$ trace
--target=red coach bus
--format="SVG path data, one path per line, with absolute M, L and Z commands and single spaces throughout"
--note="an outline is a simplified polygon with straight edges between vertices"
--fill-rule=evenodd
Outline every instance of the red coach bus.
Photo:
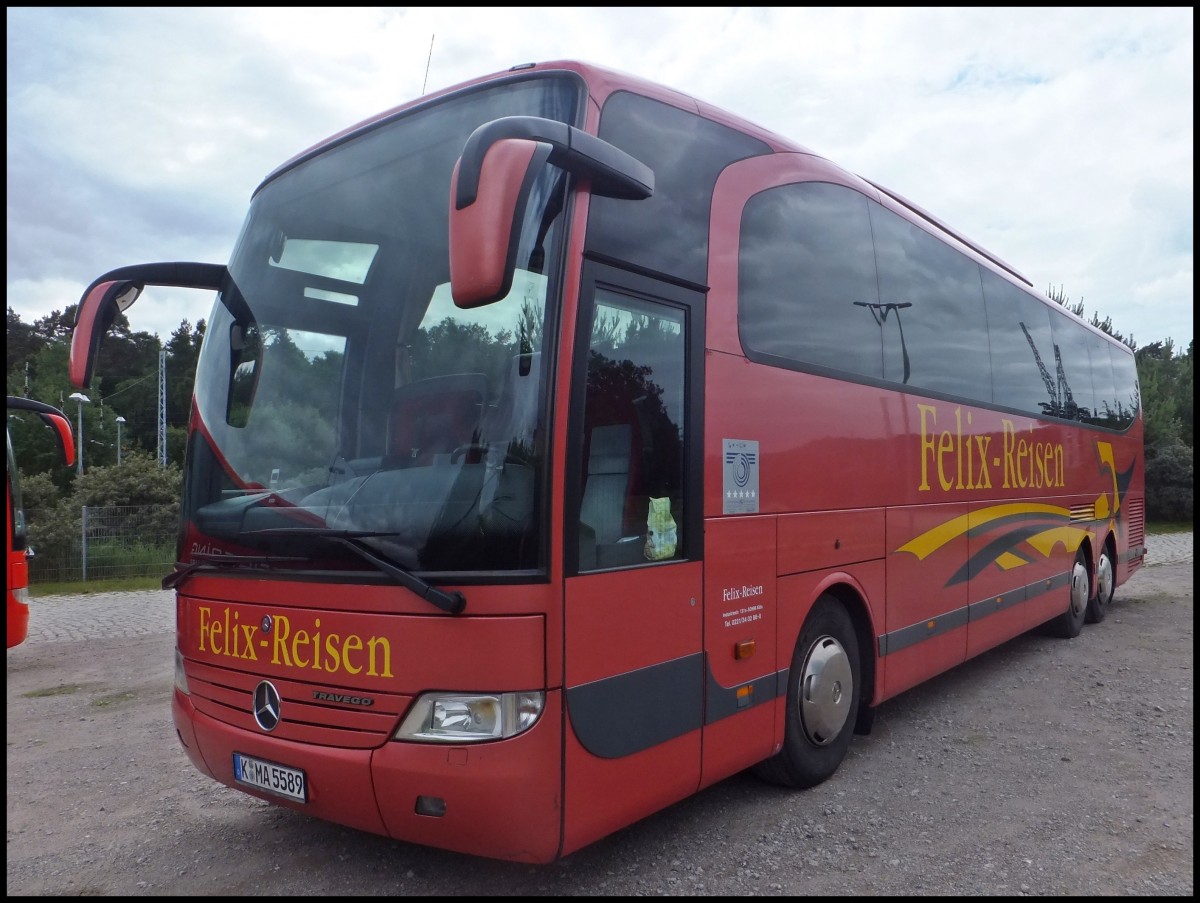
M 6 627 L 7 649 L 19 645 L 27 639 L 29 619 L 28 594 L 29 579 L 28 558 L 33 554 L 27 543 L 26 524 L 20 489 L 20 475 L 16 462 L 6 416 L 7 478 L 6 488 L 7 514 L 7 618 Z M 73 433 L 68 419 L 60 410 L 44 403 L 18 396 L 7 396 L 7 411 L 24 411 L 36 414 L 54 433 L 63 459 L 68 466 L 73 465 L 75 460 Z
M 339 134 L 279 167 L 256 189 L 230 264 L 150 264 L 111 271 L 86 290 L 73 340 L 72 381 L 86 387 L 100 334 L 146 285 L 188 286 L 217 292 L 196 373 L 177 567 L 164 583 L 178 590 L 174 723 L 191 762 L 219 782 L 313 816 L 414 843 L 510 860 L 550 862 L 747 767 L 780 784 L 806 788 L 831 776 L 880 702 L 1039 625 L 1071 638 L 1099 619 L 1144 556 L 1142 423 L 1133 353 L 1036 292 L 1015 270 L 906 200 L 787 140 L 675 91 L 576 61 L 521 66 L 413 102 Z

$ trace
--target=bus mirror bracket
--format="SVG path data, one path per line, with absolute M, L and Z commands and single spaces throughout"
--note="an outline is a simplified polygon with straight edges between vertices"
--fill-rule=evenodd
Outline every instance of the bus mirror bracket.
M 7 396 L 7 409 L 33 412 L 53 431 L 58 444 L 60 453 L 68 467 L 75 464 L 75 449 L 73 433 L 69 421 L 62 411 L 48 404 L 20 396 Z
M 654 172 L 632 156 L 601 139 L 560 122 L 529 116 L 512 116 L 485 123 L 471 134 L 455 167 L 451 184 L 449 248 L 452 297 L 459 308 L 473 308 L 501 300 L 511 288 L 522 222 L 534 180 L 545 162 L 588 181 L 592 194 L 611 198 L 638 200 L 650 197 L 654 190 Z
M 140 295 L 146 285 L 219 290 L 228 272 L 224 265 L 182 262 L 133 265 L 112 270 L 94 281 L 84 292 L 79 303 L 72 335 L 69 365 L 69 377 L 73 387 L 85 389 L 90 387 L 96 359 L 104 336 L 111 327 L 117 315 L 127 310 Z

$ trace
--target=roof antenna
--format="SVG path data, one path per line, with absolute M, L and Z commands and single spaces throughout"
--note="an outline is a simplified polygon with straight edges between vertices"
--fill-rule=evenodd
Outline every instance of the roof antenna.
M 427 62 L 427 66 L 422 91 L 422 95 L 425 93 L 427 84 L 430 65 L 432 56 L 432 52 L 435 34 L 431 34 L 431 40 Z

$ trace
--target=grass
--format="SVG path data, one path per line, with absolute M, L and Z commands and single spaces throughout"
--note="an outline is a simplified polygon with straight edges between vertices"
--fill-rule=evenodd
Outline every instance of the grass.
M 76 684 L 65 684 L 45 689 L 32 691 L 23 695 L 27 698 L 39 698 L 63 695 L 70 695 L 80 691 L 82 687 Z
M 1179 533 L 1188 533 L 1193 532 L 1194 528 L 1193 524 L 1184 522 L 1175 523 L 1171 522 L 1164 523 L 1147 523 L 1145 532 L 1149 535 L 1161 535 Z
M 105 578 L 85 581 L 61 582 L 40 582 L 32 584 L 29 588 L 31 597 L 55 595 L 97 593 L 119 591 L 154 590 L 161 589 L 161 581 L 168 571 L 159 576 Z M 1183 522 L 1175 523 L 1148 523 L 1146 529 L 1147 535 L 1163 535 L 1177 533 L 1191 533 L 1194 528 L 1192 524 Z
M 34 598 L 42 596 L 74 594 L 85 594 L 121 591 L 161 589 L 162 578 L 167 572 L 161 575 L 146 577 L 117 577 L 80 581 L 42 582 L 32 583 L 29 588 L 30 596 Z

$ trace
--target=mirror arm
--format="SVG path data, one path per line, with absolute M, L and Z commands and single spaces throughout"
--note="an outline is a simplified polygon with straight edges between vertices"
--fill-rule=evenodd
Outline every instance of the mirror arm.
M 83 293 L 84 298 L 98 285 L 109 282 L 127 281 L 139 287 L 149 284 L 159 286 L 219 290 L 227 271 L 226 265 L 190 262 L 164 262 L 162 263 L 140 264 L 122 267 L 112 270 L 93 281 Z
M 654 190 L 654 174 L 652 170 L 630 155 L 603 140 L 560 122 L 532 116 L 510 116 L 491 121 L 475 129 L 464 145 L 456 189 L 455 208 L 461 210 L 476 201 L 483 160 L 489 148 L 498 141 L 511 138 L 531 140 L 551 145 L 549 162 L 591 181 L 593 193 L 601 196 L 625 199 L 642 199 L 650 197 Z
M 92 282 L 84 292 L 78 305 L 72 336 L 69 366 L 69 380 L 77 388 L 89 388 L 96 357 L 103 337 L 111 327 L 117 313 L 127 310 L 148 284 L 220 291 L 228 273 L 226 265 L 186 262 L 143 264 L 123 267 L 110 271 Z

